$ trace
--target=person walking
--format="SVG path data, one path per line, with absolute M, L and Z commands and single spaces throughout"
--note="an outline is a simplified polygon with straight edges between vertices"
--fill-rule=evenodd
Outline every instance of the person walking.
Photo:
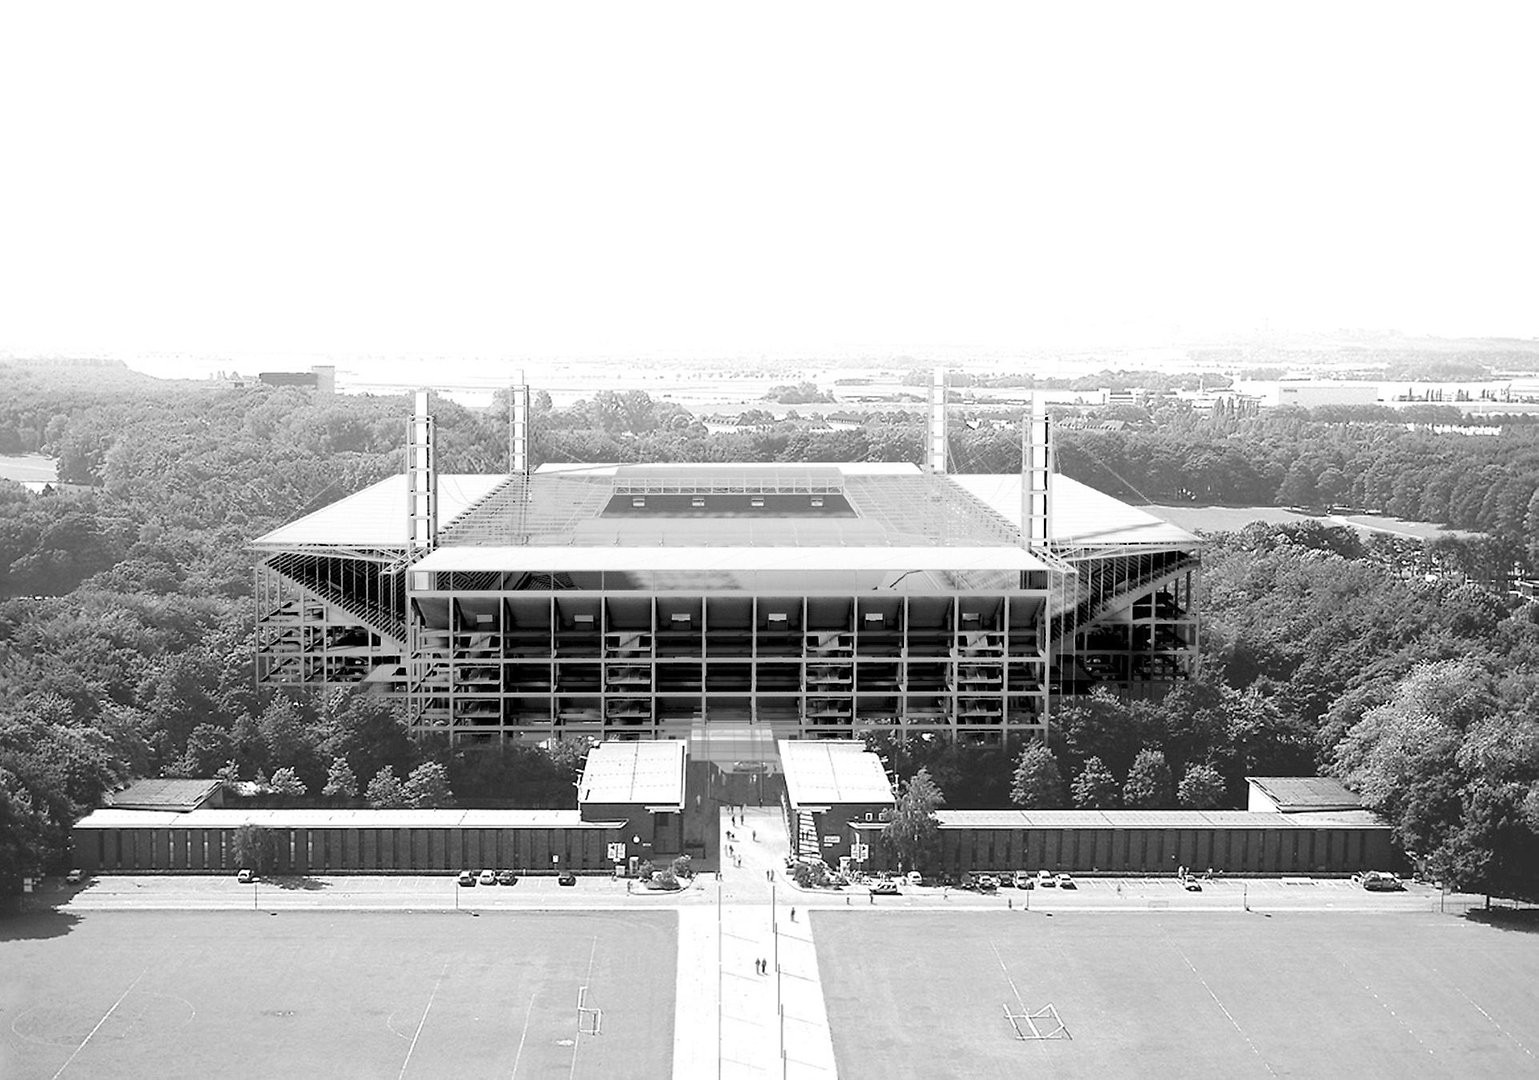
M 790 918 L 793 923 L 797 921 L 796 910 L 793 906 L 790 910 Z

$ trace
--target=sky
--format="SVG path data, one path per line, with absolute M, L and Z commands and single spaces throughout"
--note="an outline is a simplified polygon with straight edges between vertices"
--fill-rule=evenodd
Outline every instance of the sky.
M 0 355 L 111 355 L 201 375 L 222 359 L 444 358 L 447 363 L 994 352 L 1107 341 L 1177 340 L 1275 329 L 1393 328 L 1409 334 L 1539 336 L 1539 65 L 1532 63 L 1539 5 L 1375 3 L 647 4 L 4 4 L 0 22 Z

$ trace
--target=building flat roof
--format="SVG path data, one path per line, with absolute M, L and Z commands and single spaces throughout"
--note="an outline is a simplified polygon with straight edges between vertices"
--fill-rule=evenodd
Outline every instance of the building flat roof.
M 1360 796 L 1345 787 L 1338 779 L 1327 777 L 1247 777 L 1247 782 L 1259 788 L 1282 812 L 1339 810 L 1359 808 L 1363 806 Z
M 385 479 L 259 537 L 253 543 L 256 547 L 287 548 L 320 545 L 372 549 L 405 547 L 410 539 L 407 500 L 407 478 L 403 473 Z M 440 474 L 438 483 L 440 529 L 450 525 L 475 503 L 507 480 L 502 474 Z
M 646 740 L 602 743 L 589 751 L 578 787 L 578 804 L 635 804 L 652 808 L 682 810 L 684 806 L 686 742 L 677 740 Z
M 880 758 L 859 741 L 807 740 L 783 740 L 778 743 L 789 799 L 794 807 L 806 807 L 842 804 L 894 804 L 894 794 Z
M 104 808 L 92 812 L 75 824 L 74 829 L 113 828 L 192 828 L 231 829 L 247 823 L 273 828 L 342 829 L 375 828 L 580 828 L 587 829 L 619 827 L 623 822 L 583 822 L 578 810 L 527 809 L 496 810 L 474 809 L 404 809 L 390 810 L 311 808 L 225 808 L 181 812 Z
M 125 809 L 167 810 L 181 812 L 193 810 L 202 805 L 221 787 L 221 781 L 213 779 L 185 779 L 149 778 L 135 781 L 123 790 L 108 794 L 106 801 L 110 806 Z
M 1274 813 L 1231 810 L 942 810 L 936 812 L 941 829 L 1193 829 L 1362 828 L 1390 829 L 1389 824 L 1377 815 L 1365 810 L 1283 815 Z

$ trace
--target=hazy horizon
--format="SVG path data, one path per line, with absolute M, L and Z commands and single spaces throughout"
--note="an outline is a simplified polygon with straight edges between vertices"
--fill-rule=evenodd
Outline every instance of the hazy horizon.
M 945 10 L 898 4 L 532 8 L 476 3 L 427 14 L 409 6 L 273 4 L 252 15 L 193 3 L 16 8 L 0 41 L 0 130 L 10 161 L 0 184 L 0 352 L 174 359 L 450 357 L 499 365 L 632 359 L 884 355 L 930 358 L 1376 326 L 1441 336 L 1539 337 L 1537 147 L 1526 135 L 1539 78 L 1527 55 L 1539 18 L 1532 5 L 1300 4 L 1278 11 L 1213 3 L 1079 7 L 976 3 Z

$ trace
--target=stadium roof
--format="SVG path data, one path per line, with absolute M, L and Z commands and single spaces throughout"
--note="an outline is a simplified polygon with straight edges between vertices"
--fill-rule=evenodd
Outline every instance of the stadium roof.
M 1020 547 L 1021 476 L 1014 474 L 954 474 L 936 477 L 909 463 L 730 463 L 627 465 L 546 464 L 525 480 L 500 475 L 450 474 L 439 477 L 440 542 L 436 557 L 451 549 L 531 547 L 693 548 L 928 548 L 952 551 Z M 369 549 L 404 548 L 407 542 L 406 477 L 396 475 L 254 540 L 257 547 L 287 549 L 327 546 Z M 1071 547 L 1186 548 L 1198 542 L 1191 533 L 1067 477 L 1055 477 L 1055 526 L 1060 542 Z M 757 511 L 683 517 L 665 512 L 605 513 L 616 495 L 697 491 L 748 495 L 764 492 L 807 495 L 837 492 L 826 513 L 776 514 L 773 505 Z M 1040 569 L 1041 562 L 1009 563 L 1010 569 Z M 475 558 L 463 565 L 433 564 L 428 569 L 466 569 Z
M 439 547 L 413 565 L 419 571 L 516 571 L 565 572 L 631 571 L 762 572 L 829 570 L 843 571 L 1004 570 L 1016 571 L 1045 569 L 1045 564 L 1024 549 L 1012 547 L 767 547 L 727 546 L 575 547 L 525 545 L 504 547 Z
M 183 813 L 113 808 L 98 809 L 76 823 L 75 829 L 108 828 L 192 828 L 231 829 L 247 823 L 276 828 L 339 829 L 362 828 L 504 828 L 614 828 L 625 824 L 620 822 L 583 821 L 578 810 L 532 809 L 495 810 L 475 809 L 401 809 L 393 810 L 317 808 L 303 809 L 245 808 L 203 809 Z
M 1282 812 L 1343 810 L 1360 808 L 1363 804 L 1359 796 L 1348 789 L 1338 779 L 1325 777 L 1246 777 L 1248 782 L 1263 793 Z
M 370 549 L 403 548 L 408 544 L 407 477 L 403 474 L 385 479 L 257 538 L 253 543 L 258 547 L 289 548 L 319 545 Z M 476 502 L 504 482 L 505 476 L 486 474 L 441 474 L 438 483 L 440 529 L 452 523 Z
M 880 759 L 862 743 L 855 741 L 809 740 L 793 741 L 783 740 L 778 745 L 789 799 L 794 808 L 843 804 L 894 804 L 894 794 Z
M 123 809 L 163 810 L 181 812 L 194 810 L 204 805 L 221 786 L 221 781 L 213 779 L 178 779 L 152 778 L 136 781 L 121 791 L 108 794 L 106 801 L 110 806 Z
M 685 797 L 685 742 L 672 740 L 607 742 L 594 747 L 588 754 L 579 786 L 579 804 L 637 804 L 658 809 L 683 810 Z
M 1198 542 L 1194 535 L 1166 521 L 1071 478 L 1058 474 L 1053 477 L 1053 521 L 1056 543 L 1072 547 L 1189 546 Z M 1014 521 L 1020 519 L 1022 478 L 1019 474 L 952 474 L 951 479 L 1002 516 Z

